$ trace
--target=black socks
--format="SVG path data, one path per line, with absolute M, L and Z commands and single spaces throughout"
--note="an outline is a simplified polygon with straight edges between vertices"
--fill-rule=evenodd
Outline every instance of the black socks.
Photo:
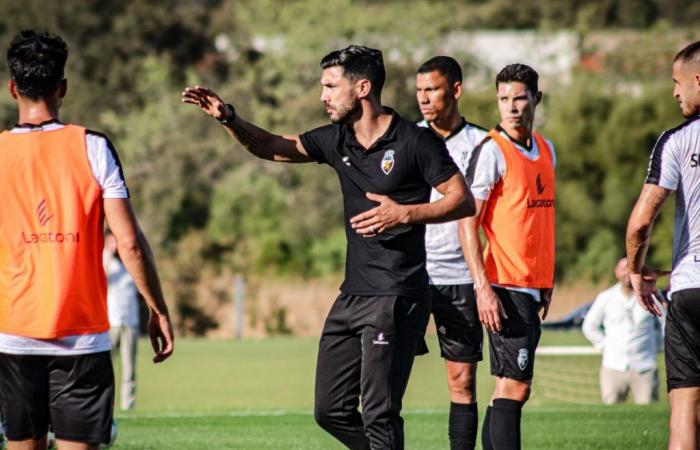
M 472 450 L 475 448 L 478 425 L 478 412 L 476 403 L 468 404 L 463 404 L 451 402 L 449 416 L 449 437 L 451 450 Z
M 487 409 L 482 430 L 482 444 L 483 450 L 521 450 L 520 424 L 521 418 L 521 412 L 524 402 L 509 399 L 499 398 L 493 400 L 493 406 L 489 406 Z

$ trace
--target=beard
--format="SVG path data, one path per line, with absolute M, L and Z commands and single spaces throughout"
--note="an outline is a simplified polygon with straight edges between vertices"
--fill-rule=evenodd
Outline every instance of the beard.
M 330 117 L 331 122 L 335 124 L 338 123 L 345 124 L 349 123 L 353 121 L 359 117 L 361 113 L 361 102 L 357 99 L 353 99 L 351 103 L 345 105 L 337 109 L 334 114 L 331 112 Z

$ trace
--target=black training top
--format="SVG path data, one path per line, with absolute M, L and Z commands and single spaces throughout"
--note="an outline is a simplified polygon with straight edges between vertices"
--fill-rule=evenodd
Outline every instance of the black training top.
M 343 195 L 347 250 L 345 280 L 339 289 L 345 294 L 369 296 L 384 295 L 399 295 L 420 298 L 425 297 L 428 283 L 424 237 L 425 225 L 402 225 L 368 239 L 351 229 L 349 219 L 378 205 L 365 197 L 368 192 L 385 195 L 400 204 L 417 204 L 429 202 L 431 188 L 449 179 L 459 170 L 449 155 L 444 142 L 432 132 L 402 118 L 392 110 L 387 108 L 392 115 L 391 123 L 387 131 L 368 150 L 359 144 L 351 127 L 341 124 L 333 124 L 314 129 L 300 136 L 301 142 L 308 154 L 319 163 L 330 164 L 338 174 Z

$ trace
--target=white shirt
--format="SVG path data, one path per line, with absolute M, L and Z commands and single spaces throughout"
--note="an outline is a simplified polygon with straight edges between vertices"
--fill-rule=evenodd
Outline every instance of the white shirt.
M 645 311 L 639 305 L 634 293 L 625 294 L 620 282 L 599 294 L 587 314 L 582 325 L 582 330 L 587 339 L 597 348 L 603 351 L 602 366 L 611 369 L 619 371 L 633 370 L 639 372 L 655 369 L 657 365 L 657 354 L 663 349 L 663 318 L 658 318 Z
M 425 239 L 427 256 L 426 265 L 431 285 L 456 285 L 473 283 L 473 279 L 468 269 L 462 252 L 458 234 L 458 221 L 447 222 L 447 223 L 426 225 Z M 451 157 L 459 168 L 462 174 L 466 177 L 467 169 L 472 160 L 473 149 L 486 137 L 487 131 L 464 120 L 462 126 L 444 140 Z M 443 197 L 434 187 L 431 192 L 430 202 L 435 202 Z M 429 124 L 425 121 L 421 121 L 417 125 L 428 128 Z M 471 181 L 467 179 L 467 186 Z
M 468 168 L 467 179 L 472 179 L 471 190 L 474 198 L 478 200 L 487 201 L 494 187 L 506 173 L 507 168 L 505 157 L 497 143 L 490 138 L 475 150 L 475 163 Z M 513 143 L 515 148 L 529 160 L 536 160 L 541 153 L 534 136 L 531 140 L 531 149 L 522 146 L 519 142 L 512 140 L 505 131 L 500 131 L 501 135 Z M 509 286 L 493 285 L 497 287 L 502 287 L 509 290 L 530 294 L 538 303 L 542 297 L 540 289 Z M 556 156 L 553 144 L 549 140 L 545 140 L 550 149 L 553 166 L 556 167 Z
M 672 259 L 672 272 L 670 280 L 670 294 L 685 289 L 700 288 L 700 116 L 694 116 L 675 128 L 665 131 L 659 138 L 651 155 L 646 183 L 653 184 L 676 192 L 676 204 Z
M 73 335 L 55 339 L 38 339 L 0 333 L 0 352 L 4 353 L 26 355 L 76 355 L 108 351 L 112 348 L 108 332 L 83 335 Z M 92 173 L 102 189 L 102 198 L 128 198 L 129 194 L 124 178 L 122 169 L 115 151 L 111 143 L 104 135 L 87 130 L 86 135 L 86 150 Z M 37 126 L 25 125 L 18 125 L 9 132 L 13 133 L 48 132 L 60 129 L 66 126 L 56 121 L 52 121 Z
M 129 273 L 119 259 L 113 255 L 107 254 L 103 256 L 108 285 L 107 299 L 110 327 L 117 327 L 124 326 L 138 330 L 139 324 L 138 291 Z

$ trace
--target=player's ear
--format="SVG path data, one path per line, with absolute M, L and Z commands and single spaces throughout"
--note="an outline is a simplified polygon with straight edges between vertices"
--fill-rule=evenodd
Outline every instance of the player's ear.
M 542 93 L 543 92 L 539 91 L 536 93 L 535 100 L 536 100 L 535 105 L 539 105 L 542 99 Z
M 357 97 L 361 99 L 369 96 L 371 92 L 371 82 L 367 79 L 361 78 L 356 81 L 355 86 Z
M 8 83 L 8 89 L 12 98 L 16 100 L 18 99 L 18 96 L 16 84 L 11 78 Z
M 462 83 L 458 81 L 453 84 L 453 93 L 455 100 L 459 100 L 462 94 L 463 90 Z
M 58 95 L 59 93 L 59 98 L 64 98 L 67 92 L 67 79 L 64 78 L 60 83 L 59 86 L 59 90 Z

